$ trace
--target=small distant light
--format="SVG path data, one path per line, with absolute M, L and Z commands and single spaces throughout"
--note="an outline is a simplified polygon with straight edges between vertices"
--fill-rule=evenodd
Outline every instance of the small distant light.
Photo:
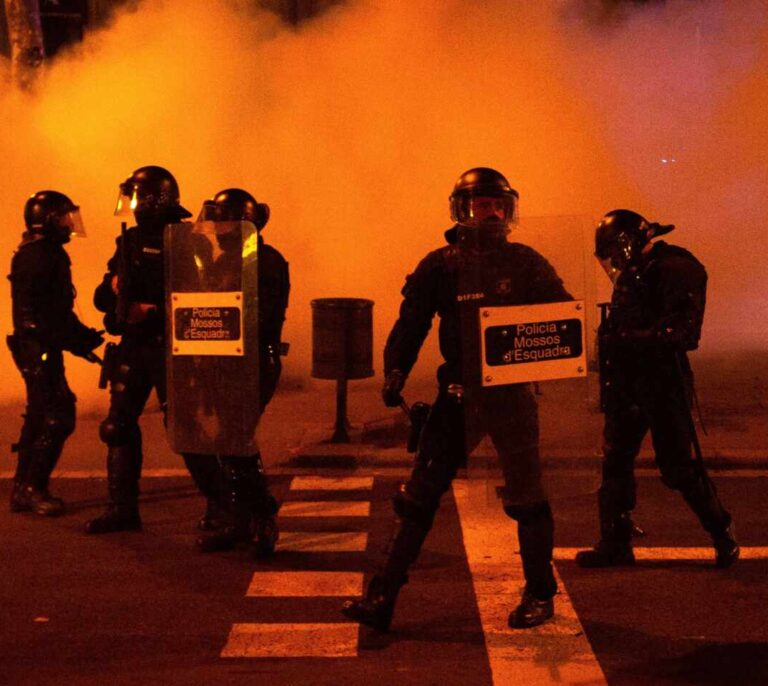
M 667 164 L 668 160 L 666 158 L 662 158 L 661 160 L 662 164 Z
M 48 617 L 45 617 L 41 616 L 39 617 L 35 617 L 33 621 L 36 623 L 46 623 L 50 621 Z
M 48 358 L 47 352 L 44 352 L 41 357 L 42 361 L 46 361 Z

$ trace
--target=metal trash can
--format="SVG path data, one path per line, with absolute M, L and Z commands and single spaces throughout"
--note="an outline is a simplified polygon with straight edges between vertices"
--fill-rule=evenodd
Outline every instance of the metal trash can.
M 312 300 L 312 335 L 313 339 L 312 376 L 321 379 L 361 379 L 373 376 L 373 349 L 372 310 L 375 301 L 358 298 L 324 298 Z
M 372 313 L 374 301 L 360 298 L 325 298 L 312 300 L 312 377 L 337 381 L 336 427 L 330 443 L 350 443 L 346 413 L 348 380 L 368 378 L 374 375 L 373 364 L 373 336 Z

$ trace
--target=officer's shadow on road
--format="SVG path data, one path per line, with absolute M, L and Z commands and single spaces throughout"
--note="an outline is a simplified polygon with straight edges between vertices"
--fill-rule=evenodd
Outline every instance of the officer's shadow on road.
M 768 643 L 751 641 L 722 642 L 709 640 L 704 636 L 691 636 L 673 637 L 661 626 L 658 634 L 645 633 L 612 623 L 584 621 L 584 625 L 592 646 L 602 665 L 609 683 L 678 683 L 706 685 L 711 684 L 766 685 L 768 677 Z

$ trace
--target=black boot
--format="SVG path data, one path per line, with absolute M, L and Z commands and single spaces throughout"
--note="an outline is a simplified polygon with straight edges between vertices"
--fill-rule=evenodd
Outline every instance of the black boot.
M 13 483 L 10 499 L 10 511 L 16 513 L 30 511 L 31 509 L 31 505 L 24 492 L 24 485 L 14 480 Z
M 400 589 L 407 581 L 407 577 L 398 582 L 389 581 L 378 575 L 372 578 L 364 597 L 360 599 L 347 601 L 343 604 L 342 613 L 348 618 L 382 632 L 387 632 L 390 626 L 396 602 Z
M 611 520 L 602 520 L 601 525 L 601 539 L 592 550 L 579 551 L 576 555 L 575 559 L 578 565 L 585 568 L 598 568 L 614 566 L 630 566 L 635 564 L 635 559 L 631 544 L 632 528 L 633 524 L 629 513 L 625 512 Z
M 593 549 L 581 551 L 577 552 L 575 559 L 579 566 L 585 568 L 598 568 L 614 566 L 630 566 L 635 564 L 635 559 L 631 544 L 625 543 L 620 543 L 608 541 L 601 539 Z
M 553 617 L 554 613 L 554 604 L 552 598 L 544 600 L 539 599 L 532 595 L 526 587 L 520 603 L 514 611 L 509 615 L 508 624 L 510 628 L 521 629 L 533 628 Z
M 222 456 L 223 486 L 222 501 L 227 511 L 228 523 L 220 532 L 198 538 L 197 544 L 200 551 L 206 553 L 228 551 L 247 544 L 252 540 L 253 512 L 253 473 L 255 466 L 250 459 L 239 456 Z
M 733 535 L 733 527 L 731 525 L 721 533 L 712 536 L 716 554 L 716 566 L 719 568 L 728 568 L 737 561 L 740 555 L 740 549 Z
M 85 530 L 86 534 L 94 535 L 112 533 L 124 531 L 140 531 L 142 528 L 142 524 L 138 509 L 125 509 L 113 504 L 109 504 L 105 512 L 99 516 L 88 521 L 85 526 Z
M 274 554 L 279 537 L 279 532 L 276 517 L 279 507 L 277 502 L 270 494 L 259 505 L 256 509 L 254 516 L 252 551 L 254 557 L 261 559 L 270 557 Z
M 214 498 L 208 497 L 206 504 L 206 508 L 202 516 L 198 522 L 198 528 L 203 531 L 218 531 L 224 529 L 228 523 L 228 517 L 226 512 L 221 505 L 218 497 Z
M 12 451 L 17 453 L 17 466 L 13 481 L 13 485 L 10 498 L 10 512 L 22 512 L 31 510 L 31 506 L 28 499 L 24 496 L 24 488 L 29 479 L 30 454 L 29 449 L 21 447 L 21 441 L 17 444 L 13 444 Z
M 704 528 L 712 537 L 716 555 L 715 563 L 718 568 L 729 568 L 739 557 L 740 549 L 733 535 L 732 519 L 730 514 L 723 506 L 720 501 L 714 484 L 703 469 L 695 482 L 681 489 L 682 495 L 691 509 L 698 518 Z
M 226 509 L 222 504 L 221 467 L 216 455 L 192 453 L 184 453 L 182 456 L 186 466 L 197 488 L 206 497 L 206 508 L 198 523 L 198 529 L 205 531 L 215 531 L 223 529 L 228 523 Z
M 139 479 L 142 458 L 140 449 L 133 445 L 109 447 L 107 462 L 109 503 L 105 512 L 85 524 L 85 533 L 94 535 L 128 531 L 138 531 L 142 529 L 142 524 L 138 509 Z
M 64 510 L 64 503 L 62 499 L 52 496 L 48 490 L 40 490 L 31 485 L 21 487 L 17 502 L 24 502 L 27 506 L 25 509 L 29 510 L 36 514 L 43 516 L 58 516 L 62 514 Z

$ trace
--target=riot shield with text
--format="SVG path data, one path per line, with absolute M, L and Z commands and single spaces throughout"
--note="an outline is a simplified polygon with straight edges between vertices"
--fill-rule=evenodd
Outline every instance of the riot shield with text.
M 594 397 L 598 386 L 589 378 L 588 367 L 595 323 L 592 289 L 586 274 L 592 257 L 585 240 L 592 223 L 585 217 L 550 217 L 524 220 L 514 225 L 506 238 L 488 246 L 471 234 L 457 243 L 459 254 L 459 301 L 461 327 L 465 437 L 471 495 L 513 506 L 596 490 L 599 480 L 598 450 L 602 425 Z M 571 478 L 573 468 L 581 472 L 580 480 Z
M 178 452 L 238 455 L 249 455 L 257 452 L 256 433 L 259 417 L 258 276 L 258 236 L 255 226 L 249 222 L 200 222 L 174 224 L 166 227 L 165 248 L 168 414 L 168 435 L 173 449 Z

